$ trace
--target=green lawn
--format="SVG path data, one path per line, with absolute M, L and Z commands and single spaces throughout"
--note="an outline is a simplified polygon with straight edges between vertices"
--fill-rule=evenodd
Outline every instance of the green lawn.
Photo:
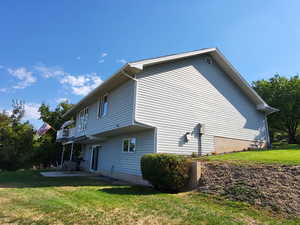
M 249 151 L 233 153 L 224 154 L 218 155 L 214 155 L 206 157 L 202 157 L 199 159 L 212 160 L 231 161 L 245 163 L 260 163 L 277 164 L 296 165 L 300 165 L 300 146 L 298 145 L 288 145 L 290 146 L 285 146 L 285 149 L 267 150 Z
M 178 194 L 166 194 L 157 192 L 150 188 L 133 186 L 117 186 L 102 182 L 94 178 L 49 178 L 41 177 L 38 172 L 28 171 L 21 172 L 0 172 L 0 224 L 20 224 L 24 225 L 29 224 L 107 224 L 147 224 L 151 225 L 160 224 L 222 224 L 226 225 L 235 224 L 300 224 L 300 219 L 287 218 L 282 215 L 272 213 L 262 209 L 256 209 L 245 203 L 228 201 L 221 198 L 202 194 L 194 192 L 190 192 Z

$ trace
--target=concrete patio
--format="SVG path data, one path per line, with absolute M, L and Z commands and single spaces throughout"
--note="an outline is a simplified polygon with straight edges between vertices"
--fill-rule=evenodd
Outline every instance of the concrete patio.
M 93 179 L 97 179 L 106 182 L 108 182 L 115 185 L 130 185 L 130 183 L 125 181 L 123 181 L 109 177 L 98 174 L 91 173 L 87 172 L 79 171 L 50 171 L 48 172 L 40 172 L 41 175 L 45 177 L 89 177 Z
M 79 171 L 52 171 L 50 172 L 40 172 L 41 175 L 45 177 L 81 177 L 83 176 L 87 177 L 91 176 L 95 176 L 96 175 L 91 173 Z

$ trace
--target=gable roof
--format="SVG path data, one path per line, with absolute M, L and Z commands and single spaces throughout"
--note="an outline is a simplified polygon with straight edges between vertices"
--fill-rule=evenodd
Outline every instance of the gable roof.
M 145 67 L 167 62 L 175 60 L 182 59 L 198 55 L 209 54 L 235 83 L 239 86 L 244 93 L 256 104 L 257 110 L 264 111 L 268 114 L 270 114 L 279 110 L 271 107 L 261 98 L 241 75 L 224 56 L 217 48 L 207 48 L 203 49 L 170 55 L 147 59 L 127 63 L 123 67 L 101 84 L 82 99 L 68 111 L 62 117 L 67 117 L 74 113 L 77 110 L 87 105 L 97 97 L 100 93 L 104 93 L 108 90 L 113 88 L 130 79 L 130 76 L 142 71 Z

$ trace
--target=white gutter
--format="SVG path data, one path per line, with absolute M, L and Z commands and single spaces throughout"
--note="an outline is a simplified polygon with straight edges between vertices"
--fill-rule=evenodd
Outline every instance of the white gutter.
M 127 77 L 135 81 L 138 81 L 136 79 L 128 74 L 123 70 L 121 70 L 121 73 Z
M 259 104 L 261 105 L 257 105 L 257 110 L 261 111 L 265 111 L 267 116 L 268 115 L 269 115 L 276 112 L 280 111 L 281 110 L 268 106 L 270 105 L 264 104 Z

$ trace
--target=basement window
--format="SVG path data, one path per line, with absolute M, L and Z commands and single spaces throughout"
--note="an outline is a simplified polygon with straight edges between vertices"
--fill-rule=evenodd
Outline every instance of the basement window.
M 123 139 L 123 144 L 122 146 L 123 152 L 128 152 L 130 153 L 135 152 L 136 148 L 136 138 L 125 138 L 127 139 Z

